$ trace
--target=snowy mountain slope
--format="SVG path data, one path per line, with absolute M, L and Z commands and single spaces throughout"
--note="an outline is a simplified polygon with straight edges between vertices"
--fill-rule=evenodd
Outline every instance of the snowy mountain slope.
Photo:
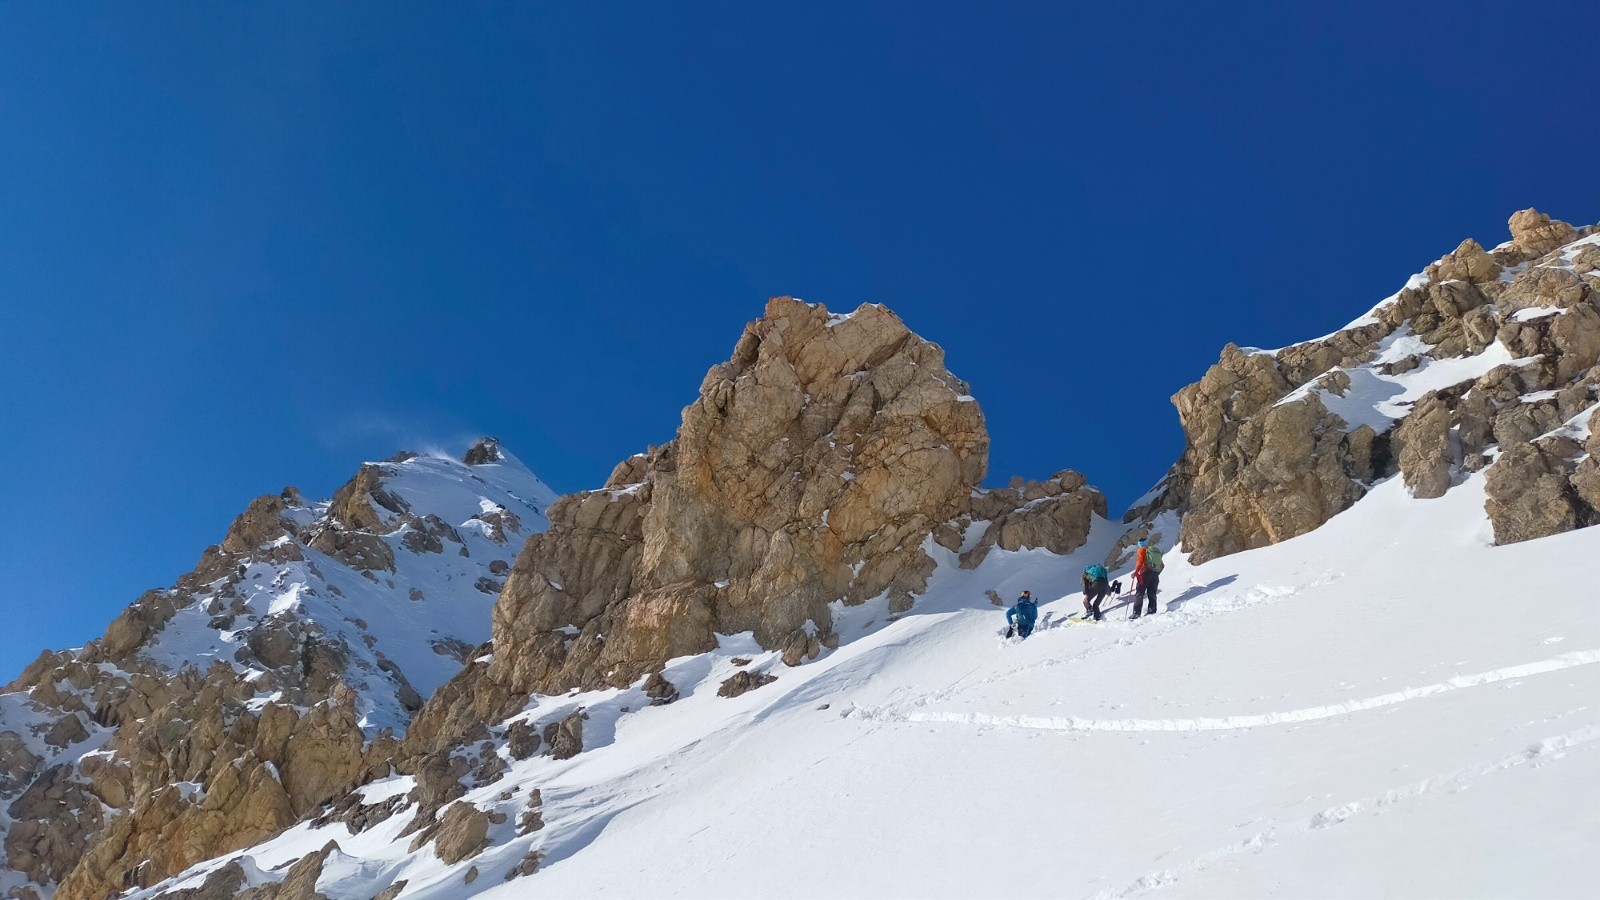
M 208 846 L 260 838 L 295 820 L 299 811 L 320 803 L 363 766 L 362 742 L 404 730 L 412 711 L 489 636 L 489 613 L 511 562 L 528 536 L 542 529 L 554 493 L 491 439 L 476 444 L 465 460 L 407 454 L 367 466 L 330 501 L 306 503 L 293 488 L 258 499 L 172 589 L 148 592 L 87 647 L 43 656 L 0 696 L 0 823 L 10 867 L 0 879 L 0 893 L 31 890 L 47 897 L 92 847 L 107 878 L 122 870 L 161 873 L 145 857 L 159 852 L 158 864 L 180 868 L 209 855 Z M 242 799 L 216 781 L 230 764 L 229 783 L 263 774 L 275 784 L 249 788 Z M 193 832 L 180 848 L 162 834 L 173 821 Z M 330 746 L 347 747 L 339 763 L 329 760 Z M 104 890 L 90 873 L 89 895 Z M 392 737 L 367 750 L 380 755 Z
M 261 667 L 236 659 L 257 628 L 287 619 L 315 625 L 318 641 L 337 645 L 345 657 L 345 679 L 361 697 L 362 726 L 371 734 L 385 727 L 401 733 L 418 702 L 459 670 L 467 652 L 489 638 L 489 609 L 525 537 L 546 527 L 542 511 L 556 499 L 554 493 L 504 450 L 498 462 L 472 466 L 444 456 L 418 456 L 384 467 L 381 490 L 400 513 L 377 506 L 387 532 L 380 537 L 393 559 L 390 570 L 365 569 L 309 544 L 299 551 L 303 558 L 280 562 L 269 558 L 246 563 L 243 576 L 209 584 L 138 652 L 163 668 L 205 667 L 213 660 L 227 661 L 243 679 L 261 678 Z M 327 501 L 290 507 L 285 513 L 308 535 L 338 526 Z
M 546 718 L 583 705 L 594 745 L 572 759 L 514 761 L 503 779 L 464 798 L 503 815 L 482 855 L 449 867 L 397 839 L 404 814 L 357 835 L 343 825 L 298 828 L 245 854 L 264 872 L 337 840 L 317 887 L 330 896 L 363 896 L 405 880 L 400 896 L 1089 896 L 1273 894 L 1581 895 L 1600 874 L 1590 848 L 1600 831 L 1594 796 L 1600 753 L 1600 608 L 1572 588 L 1600 575 L 1600 535 L 1590 529 L 1508 547 L 1491 547 L 1479 475 L 1437 502 L 1414 501 L 1394 477 L 1319 531 L 1275 546 L 1195 565 L 1170 555 L 1162 615 L 1130 624 L 1120 608 L 1102 625 L 1070 623 L 1078 565 L 1107 550 L 1116 530 L 1103 528 L 1077 558 L 998 551 L 975 572 L 962 572 L 945 556 L 928 598 L 892 622 L 874 605 L 841 611 L 841 648 L 733 701 L 713 696 L 741 652 L 763 671 L 776 661 L 735 638 L 715 654 L 675 661 L 667 670 L 684 699 L 654 708 L 639 690 L 535 699 L 528 713 Z M 1022 644 L 1000 641 L 1001 612 L 982 597 L 989 586 L 1011 595 L 1024 586 L 1045 597 L 1042 629 Z M 532 788 L 540 790 L 542 829 L 516 837 Z M 544 857 L 537 876 L 502 881 L 531 849 Z M 197 885 L 221 860 L 187 876 Z
M 1524 209 L 1510 219 L 1511 240 L 1487 250 L 1469 238 L 1348 325 L 1330 335 L 1271 351 L 1227 345 L 1216 365 L 1173 397 L 1187 439 L 1185 451 L 1166 478 L 1128 517 L 1152 530 L 1151 515 L 1180 514 L 1182 543 L 1196 560 L 1207 560 L 1307 533 L 1350 507 L 1374 485 L 1398 472 L 1418 499 L 1438 498 L 1476 472 L 1487 471 L 1485 509 L 1500 544 L 1532 539 L 1600 523 L 1600 446 L 1587 446 L 1600 403 L 1600 226 L 1576 227 Z
M 85 664 L 153 666 L 149 653 L 223 661 L 177 693 L 230 692 L 215 715 L 139 718 L 141 801 L 111 823 L 61 889 L 62 900 L 134 890 L 136 896 L 338 897 L 860 895 L 1573 894 L 1593 881 L 1594 791 L 1600 612 L 1581 592 L 1595 573 L 1600 500 L 1600 234 L 1526 210 L 1511 217 L 1512 241 L 1488 251 L 1469 239 L 1341 331 L 1274 351 L 1226 347 L 1218 364 L 1174 398 L 1189 441 L 1182 459 L 1121 528 L 1104 520 L 1104 500 L 1075 472 L 998 491 L 978 491 L 989 440 L 974 400 L 943 366 L 941 352 L 879 306 L 845 317 L 779 297 L 705 380 L 674 441 L 619 464 L 604 489 L 564 498 L 515 564 L 494 613 L 494 641 L 427 701 L 402 743 L 381 728 L 404 721 L 417 699 L 388 657 L 340 649 L 323 626 L 270 614 L 348 615 L 318 595 L 457 584 L 475 573 L 435 560 L 415 576 L 402 556 L 444 556 L 479 524 L 491 541 L 506 515 L 445 504 L 446 518 L 416 514 L 423 495 L 397 468 L 368 467 L 323 507 L 263 497 L 185 583 L 182 604 L 140 601 L 91 652 L 59 667 L 81 681 Z M 1171 545 L 1161 616 L 1078 621 L 1077 574 L 1087 562 L 1123 560 L 1143 535 Z M 1024 643 L 1001 642 L 1000 603 L 1025 587 L 1046 600 L 1040 631 Z M 123 795 L 89 752 L 76 768 L 101 800 Z M 215 824 L 221 809 L 267 816 L 267 826 L 241 833 Z M 160 625 L 194 607 L 178 649 L 163 648 Z M 168 852 L 177 836 L 212 828 L 202 852 Z M 377 647 L 368 623 L 346 620 L 340 639 Z M 347 569 L 349 584 L 326 580 L 315 552 Z M 67 745 L 96 747 L 100 715 Z M 283 583 L 257 589 L 258 556 Z M 109 859 L 122 881 L 87 876 Z M 420 653 L 424 616 L 404 628 Z M 187 727 L 181 755 L 159 745 Z M 78 781 L 37 780 L 69 794 Z M 10 831 L 40 840 L 36 821 Z M 427 638 L 433 651 L 468 648 Z

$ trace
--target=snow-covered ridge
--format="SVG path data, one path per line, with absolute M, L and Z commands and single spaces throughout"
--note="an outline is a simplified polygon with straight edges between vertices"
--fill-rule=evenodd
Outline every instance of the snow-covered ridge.
M 215 661 L 227 663 L 244 679 L 259 679 L 264 673 L 250 640 L 263 628 L 292 620 L 316 627 L 313 641 L 337 645 L 346 660 L 345 679 L 359 694 L 364 728 L 403 731 L 412 709 L 463 666 L 468 651 L 489 639 L 489 611 L 524 540 L 547 527 L 543 512 L 557 496 L 514 457 L 502 450 L 500 461 L 473 465 L 442 455 L 418 456 L 374 464 L 386 502 L 405 510 L 399 513 L 375 503 L 387 532 L 377 536 L 392 554 L 392 569 L 366 568 L 319 549 L 312 537 L 324 529 L 341 527 L 327 501 L 289 506 L 283 515 L 299 524 L 303 541 L 296 558 L 277 562 L 273 549 L 296 538 L 280 536 L 230 575 L 207 584 L 139 653 L 165 669 L 205 668 Z M 435 519 L 449 527 L 442 530 L 430 524 Z
M 1525 209 L 1508 222 L 1513 240 L 1488 251 L 1470 238 L 1408 280 L 1403 287 L 1336 332 L 1271 351 L 1226 346 L 1217 364 L 1174 397 L 1188 442 L 1183 455 L 1156 488 L 1127 514 L 1139 534 L 1180 541 L 1198 559 L 1209 559 L 1307 534 L 1348 509 L 1382 480 L 1399 473 L 1418 499 L 1434 499 L 1487 470 L 1485 513 L 1502 543 L 1527 540 L 1600 523 L 1600 459 L 1580 439 L 1600 395 L 1600 225 L 1578 228 Z M 1181 516 L 1180 535 L 1158 532 L 1154 520 L 1165 513 Z
M 557 496 L 518 460 L 486 438 L 461 459 L 407 454 L 368 465 L 330 500 L 307 502 L 293 488 L 254 500 L 228 531 L 173 588 L 148 592 L 124 611 L 101 638 L 80 649 L 42 655 L 0 699 L 0 829 L 11 868 L 0 874 L 0 896 L 18 891 L 98 897 L 97 870 L 109 871 L 113 883 L 156 851 L 118 841 L 149 840 L 162 847 L 161 828 L 184 828 L 195 847 L 230 842 L 229 831 L 260 837 L 287 825 L 288 806 L 316 803 L 360 772 L 364 756 L 392 744 L 426 696 L 456 673 L 489 636 L 491 610 L 525 541 L 547 526 L 545 511 Z M 99 839 L 112 824 L 129 828 L 117 842 Z M 83 853 L 102 853 L 94 863 L 78 866 Z M 318 742 L 344 748 L 331 758 Z

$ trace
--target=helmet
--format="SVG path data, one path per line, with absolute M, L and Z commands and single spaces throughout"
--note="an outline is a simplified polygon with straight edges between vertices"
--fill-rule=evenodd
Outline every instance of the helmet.
M 1139 539 L 1137 546 L 1143 548 L 1141 547 L 1146 547 L 1148 543 L 1146 539 Z

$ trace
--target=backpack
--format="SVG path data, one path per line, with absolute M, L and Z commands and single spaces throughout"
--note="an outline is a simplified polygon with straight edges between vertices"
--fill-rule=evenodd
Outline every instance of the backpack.
M 1108 573 L 1105 567 L 1099 564 L 1093 564 L 1085 569 L 1084 575 L 1092 581 L 1103 580 L 1108 577 Z
M 1159 574 L 1163 568 L 1163 564 L 1161 552 L 1153 545 L 1146 546 L 1146 569 L 1151 572 Z

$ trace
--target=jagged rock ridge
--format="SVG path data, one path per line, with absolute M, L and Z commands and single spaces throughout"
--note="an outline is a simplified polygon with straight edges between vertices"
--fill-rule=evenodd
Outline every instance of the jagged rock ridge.
M 1592 452 L 1596 386 L 1600 378 L 1600 225 L 1579 229 L 1529 209 L 1511 217 L 1512 240 L 1489 250 L 1468 239 L 1367 314 L 1333 335 L 1274 351 L 1245 350 L 1230 344 L 1205 376 L 1173 397 L 1188 440 L 1185 452 L 1153 497 L 1125 517 L 1140 524 L 1133 536 L 1146 534 L 1163 513 L 1181 514 L 1181 544 L 1196 562 L 1305 534 L 1356 502 L 1375 480 L 1399 473 L 1417 498 L 1439 497 L 1469 473 L 1487 468 L 1488 514 L 1500 543 L 1524 540 L 1595 523 L 1600 502 L 1600 471 Z
M 527 534 L 542 528 L 552 492 L 487 439 L 468 452 L 477 464 L 411 454 L 367 466 L 326 503 L 306 503 L 293 488 L 257 499 L 173 588 L 148 592 L 111 623 L 103 637 L 78 650 L 44 654 L 0 694 L 0 822 L 9 877 L 0 881 L 4 894 L 100 898 L 125 887 L 153 883 L 194 863 L 268 837 L 376 774 L 389 772 L 397 737 L 424 696 L 448 678 L 487 635 L 487 612 Z

